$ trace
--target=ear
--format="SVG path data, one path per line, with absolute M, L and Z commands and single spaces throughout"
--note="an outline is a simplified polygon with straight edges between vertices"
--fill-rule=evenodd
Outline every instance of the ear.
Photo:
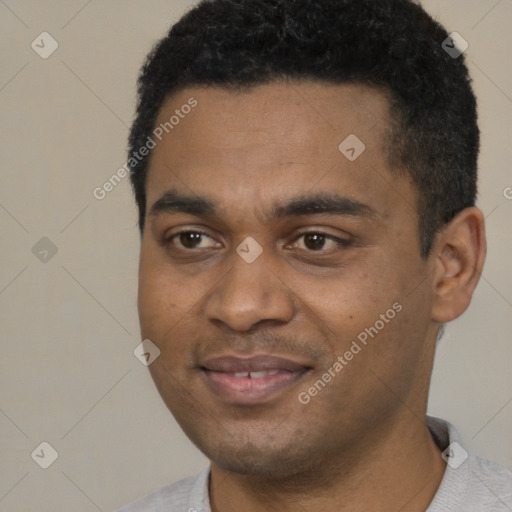
M 434 270 L 432 319 L 439 323 L 448 322 L 460 316 L 468 307 L 482 271 L 486 253 L 486 247 L 484 218 L 482 213 L 476 206 L 462 210 L 437 236 L 434 248 Z

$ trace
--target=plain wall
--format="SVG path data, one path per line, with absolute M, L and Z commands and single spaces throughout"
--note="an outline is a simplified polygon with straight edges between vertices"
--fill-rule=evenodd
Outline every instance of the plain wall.
M 207 462 L 182 433 L 158 395 L 147 370 L 131 351 L 140 343 L 136 305 L 137 271 L 139 242 L 136 211 L 127 177 L 100 201 L 92 194 L 126 162 L 127 133 L 134 109 L 136 76 L 145 54 L 192 3 L 186 0 L 120 1 L 8 0 L 0 3 L 1 63 L 0 71 L 1 175 L 0 202 L 1 249 L 0 296 L 2 355 L 0 359 L 0 512 L 111 510 L 172 481 L 199 471 Z M 429 412 L 454 422 L 472 451 L 512 468 L 512 345 L 509 338 L 512 329 L 511 200 L 505 199 L 504 190 L 511 186 L 512 66 L 511 0 L 427 0 L 423 5 L 451 31 L 457 31 L 469 42 L 468 61 L 479 103 L 482 143 L 479 205 L 486 215 L 489 250 L 485 269 L 470 309 L 448 328 L 438 350 L 432 384 Z M 37 466 L 30 454 L 45 440 L 58 451 L 58 459 L 46 471 Z M 42 31 L 49 32 L 60 46 L 48 59 L 42 59 L 30 46 Z M 58 250 L 52 258 L 50 244 L 40 238 L 47 237 Z

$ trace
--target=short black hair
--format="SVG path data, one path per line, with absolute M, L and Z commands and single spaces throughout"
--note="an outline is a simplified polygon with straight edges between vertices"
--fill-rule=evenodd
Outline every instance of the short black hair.
M 475 97 L 463 54 L 456 58 L 443 49 L 443 43 L 450 37 L 446 30 L 412 0 L 203 0 L 180 19 L 150 53 L 142 69 L 138 82 L 138 107 L 129 138 L 129 154 L 133 155 L 145 144 L 155 128 L 156 119 L 163 102 L 169 95 L 190 86 L 210 86 L 245 89 L 279 80 L 311 80 L 335 84 L 358 83 L 380 88 L 389 94 L 392 123 L 388 145 L 389 160 L 393 168 L 405 170 L 417 188 L 420 249 L 423 256 L 428 256 L 436 233 L 460 211 L 475 204 L 479 142 Z M 144 158 L 129 160 L 130 175 L 139 211 L 139 226 L 142 234 L 146 211 L 146 177 L 150 154 Z

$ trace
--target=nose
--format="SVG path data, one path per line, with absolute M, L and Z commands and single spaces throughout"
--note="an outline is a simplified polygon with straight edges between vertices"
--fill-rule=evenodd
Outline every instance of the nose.
M 233 331 L 248 332 L 264 324 L 265 326 L 278 325 L 287 323 L 293 318 L 295 310 L 292 298 L 292 292 L 261 257 L 253 263 L 248 263 L 235 254 L 234 263 L 231 269 L 212 291 L 206 302 L 206 313 L 207 319 L 220 327 L 228 328 Z

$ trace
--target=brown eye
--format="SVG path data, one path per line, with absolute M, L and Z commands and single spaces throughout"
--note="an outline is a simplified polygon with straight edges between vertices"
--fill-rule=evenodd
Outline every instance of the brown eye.
M 204 235 L 202 233 L 192 232 L 188 232 L 179 234 L 179 240 L 181 245 L 186 248 L 191 249 L 196 248 L 201 242 Z
M 222 245 L 204 232 L 198 231 L 182 231 L 164 240 L 164 244 L 170 248 L 178 250 L 198 250 L 220 248 Z
M 308 252 L 317 252 L 323 254 L 329 254 L 338 249 L 348 248 L 351 244 L 351 240 L 345 240 L 322 232 L 310 231 L 302 234 L 295 239 L 292 248 Z
M 304 244 L 307 249 L 312 250 L 320 250 L 324 248 L 326 241 L 326 236 L 322 234 L 314 233 L 310 233 L 305 235 L 304 236 Z

